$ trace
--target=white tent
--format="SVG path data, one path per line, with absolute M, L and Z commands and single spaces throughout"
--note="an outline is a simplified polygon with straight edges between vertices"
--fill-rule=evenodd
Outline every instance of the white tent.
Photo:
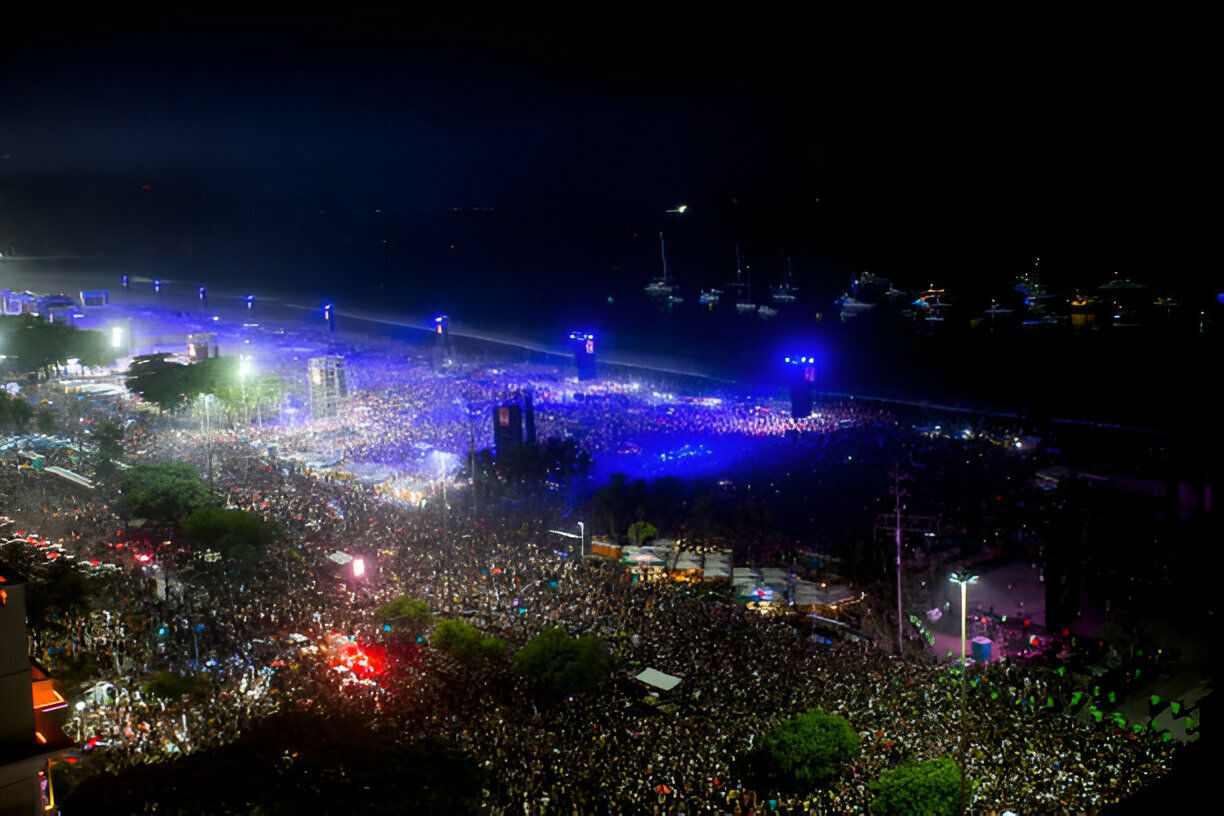
M 353 560 L 351 555 L 348 554 L 341 551 L 337 551 L 327 556 L 328 559 L 339 565 L 345 565 L 349 563 Z
M 668 691 L 672 689 L 681 682 L 681 678 L 666 674 L 652 668 L 648 668 L 634 677 L 639 681 L 664 691 Z
M 730 579 L 732 575 L 730 553 L 706 553 L 704 557 L 703 577 L 708 580 L 719 579 Z
M 674 568 L 677 570 L 684 570 L 686 571 L 702 569 L 702 557 L 700 553 L 689 551 L 683 551 L 678 554 Z

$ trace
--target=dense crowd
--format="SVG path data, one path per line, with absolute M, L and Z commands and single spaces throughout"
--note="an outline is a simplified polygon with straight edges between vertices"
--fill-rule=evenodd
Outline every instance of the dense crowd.
M 560 510 L 547 505 L 488 508 L 476 518 L 457 502 L 406 507 L 363 485 L 296 470 L 265 450 L 277 443 L 281 454 L 333 444 L 355 460 L 398 463 L 431 449 L 462 450 L 495 401 L 526 385 L 535 391 L 541 434 L 578 438 L 596 457 L 654 433 L 823 438 L 842 427 L 881 421 L 880 412 L 850 401 L 831 403 L 810 420 L 789 420 L 781 402 L 725 397 L 719 403 L 624 391 L 587 395 L 526 366 L 506 372 L 417 369 L 356 393 L 344 418 L 327 424 L 267 427 L 255 446 L 245 432 L 213 435 L 217 489 L 227 504 L 280 523 L 285 535 L 249 572 L 229 574 L 125 526 L 96 494 L 81 493 L 6 460 L 0 480 L 14 526 L 57 541 L 98 585 L 93 607 L 75 631 L 45 641 L 46 660 L 92 655 L 96 672 L 69 692 L 75 701 L 106 680 L 71 726 L 80 730 L 84 761 L 95 771 L 152 762 L 226 743 L 260 717 L 287 705 L 350 714 L 377 736 L 436 735 L 457 741 L 489 767 L 495 780 L 485 804 L 494 813 L 857 813 L 869 807 L 868 783 L 903 760 L 956 754 L 963 738 L 974 811 L 1090 811 L 1127 796 L 1169 768 L 1173 751 L 1167 743 L 1071 711 L 1072 680 L 1047 671 L 1006 662 L 974 674 L 966 721 L 960 716 L 960 679 L 944 665 L 895 658 L 866 643 L 824 645 L 808 637 L 799 619 L 758 615 L 717 589 L 664 582 L 637 583 L 613 564 L 573 559 L 549 546 L 546 534 Z M 368 683 L 329 665 L 325 651 L 329 633 L 352 635 L 372 648 L 392 648 L 373 616 L 376 606 L 403 593 L 426 599 L 438 617 L 461 616 L 517 648 L 549 625 L 598 636 L 615 658 L 614 679 L 592 693 L 544 705 L 505 664 L 462 668 L 428 648 L 414 648 Z M 817 707 L 844 715 L 862 738 L 862 750 L 829 788 L 796 796 L 747 788 L 743 762 L 777 719 Z M 185 457 L 205 467 L 199 429 L 138 423 L 114 405 L 96 404 L 97 417 L 113 411 L 132 429 L 127 441 L 132 462 Z M 152 697 L 144 684 L 160 671 L 204 674 L 208 687 L 175 701 Z M 679 688 L 657 700 L 629 677 L 648 666 L 682 678 Z M 367 580 L 356 581 L 327 557 L 338 549 L 365 556 L 372 566 Z

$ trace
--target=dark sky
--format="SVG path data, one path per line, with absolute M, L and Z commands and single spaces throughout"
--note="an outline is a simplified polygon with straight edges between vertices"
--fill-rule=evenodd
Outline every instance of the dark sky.
M 667 16 L 610 6 L 547 20 L 469 13 L 301 10 L 236 14 L 201 9 L 144 14 L 108 8 L 85 13 L 45 12 L 10 22 L 0 66 L 5 85 L 0 134 L 0 247 L 17 253 L 78 252 L 117 260 L 276 277 L 301 268 L 321 280 L 332 274 L 426 276 L 463 251 L 469 264 L 528 263 L 548 282 L 569 274 L 647 279 L 654 270 L 657 229 L 674 232 L 677 273 L 691 285 L 714 283 L 728 275 L 730 247 L 738 240 L 761 268 L 777 268 L 785 251 L 812 286 L 841 287 L 852 273 L 870 267 L 914 288 L 932 281 L 983 294 L 1001 286 L 1036 254 L 1056 284 L 1097 283 L 1111 272 L 1188 290 L 1215 287 L 1200 249 L 1212 168 L 1201 158 L 1213 131 L 1207 50 L 1190 21 L 929 18 L 848 23 L 814 14 L 712 18 L 709 9 Z M 663 210 L 683 200 L 693 207 L 683 224 L 670 223 Z M 493 207 L 494 214 L 452 213 L 452 208 Z

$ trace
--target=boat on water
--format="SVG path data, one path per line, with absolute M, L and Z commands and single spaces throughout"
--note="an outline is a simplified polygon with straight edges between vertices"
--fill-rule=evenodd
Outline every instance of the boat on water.
M 678 295 L 679 287 L 671 279 L 667 261 L 664 234 L 660 231 L 659 235 L 660 249 L 662 264 L 662 275 L 652 279 L 645 288 L 646 294 L 653 299 L 665 301 L 669 303 L 678 303 L 683 302 L 683 298 Z
M 736 260 L 736 280 L 727 287 L 735 291 L 735 305 L 737 313 L 756 313 L 758 306 L 752 301 L 751 290 L 751 273 L 750 268 L 746 281 L 745 277 L 744 266 L 738 244 L 735 246 Z
M 890 278 L 865 271 L 852 281 L 848 291 L 844 292 L 842 297 L 835 301 L 834 305 L 838 307 L 840 319 L 844 323 L 870 312 L 882 303 L 896 304 L 906 300 L 907 294 L 893 286 Z
M 698 299 L 699 303 L 712 309 L 717 306 L 720 301 L 723 291 L 716 288 L 701 290 Z
M 847 292 L 835 301 L 834 305 L 838 307 L 840 320 L 844 323 L 848 322 L 874 309 L 877 304 L 863 301 L 857 299 Z
M 932 285 L 929 289 L 912 302 L 906 314 L 928 324 L 939 324 L 944 322 L 952 308 L 952 305 L 947 298 L 946 289 L 937 289 Z
M 781 282 L 771 287 L 771 298 L 774 303 L 782 305 L 794 304 L 798 298 L 799 288 L 793 284 L 793 271 L 790 256 L 786 260 L 786 270 Z

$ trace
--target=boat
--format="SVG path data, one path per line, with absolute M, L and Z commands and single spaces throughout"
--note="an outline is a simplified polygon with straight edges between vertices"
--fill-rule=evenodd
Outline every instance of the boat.
M 948 312 L 952 309 L 952 304 L 944 299 L 947 290 L 937 289 L 932 285 L 929 289 L 912 302 L 908 314 L 929 324 L 936 324 L 944 322 Z
M 713 288 L 712 289 L 702 290 L 698 298 L 699 303 L 712 309 L 717 306 L 723 293 L 721 289 Z
M 660 230 L 659 236 L 662 265 L 662 275 L 651 280 L 645 288 L 646 294 L 652 298 L 666 301 L 670 303 L 682 302 L 683 299 L 675 295 L 679 288 L 671 279 L 667 263 L 664 236 Z
M 837 299 L 833 304 L 839 308 L 839 314 L 841 322 L 845 323 L 870 311 L 876 307 L 876 303 L 869 303 L 857 299 L 847 292 L 841 297 Z
M 908 297 L 906 293 L 894 287 L 890 278 L 865 271 L 853 279 L 848 290 L 833 303 L 838 307 L 841 321 L 845 323 L 871 311 L 883 303 L 899 303 Z
M 729 286 L 736 291 L 736 312 L 741 313 L 756 313 L 757 305 L 751 301 L 751 279 L 750 268 L 747 282 L 745 282 L 744 267 L 738 244 L 735 246 L 736 260 L 736 281 Z
M 786 271 L 782 281 L 778 284 L 771 287 L 771 299 L 778 304 L 791 304 L 797 301 L 799 289 L 793 282 L 793 273 L 790 256 L 787 256 Z

